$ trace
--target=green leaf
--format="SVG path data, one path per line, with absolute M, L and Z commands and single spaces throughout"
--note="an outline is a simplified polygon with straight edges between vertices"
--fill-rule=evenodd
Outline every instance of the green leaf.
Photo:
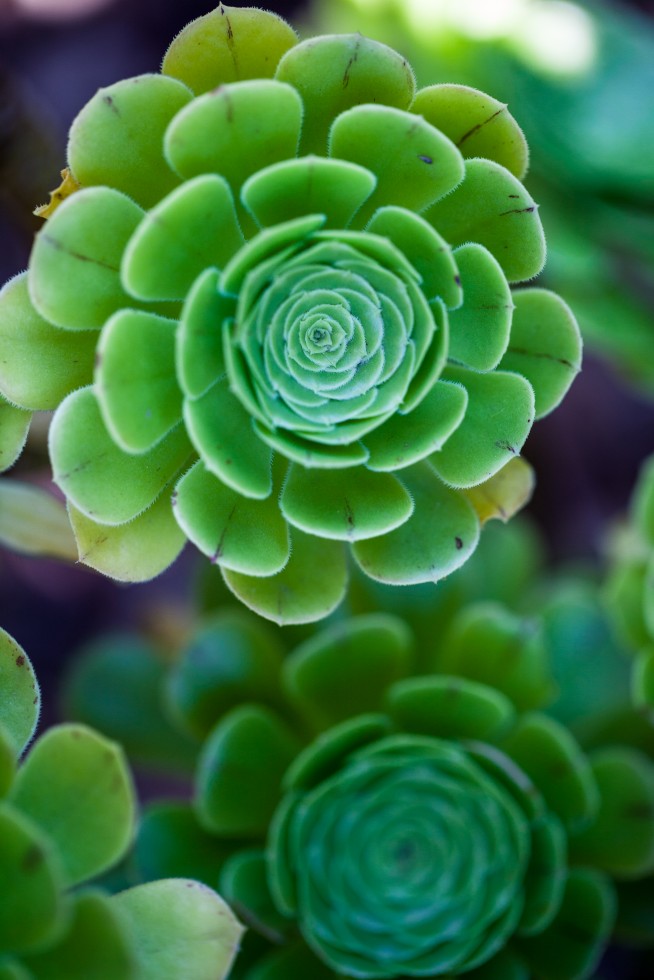
M 237 8 L 220 3 L 217 9 L 190 22 L 176 37 L 170 45 L 163 60 L 162 73 L 182 80 L 197 96 L 228 82 L 251 78 L 265 78 L 273 75 L 281 56 L 297 42 L 297 35 L 290 25 L 274 13 L 256 8 Z
M 238 298 L 243 288 L 248 274 L 264 263 L 266 259 L 276 256 L 288 247 L 298 247 L 310 236 L 325 224 L 325 216 L 319 214 L 300 217 L 258 232 L 228 264 L 220 276 L 219 289 L 221 293 Z
M 597 815 L 599 804 L 598 788 L 588 760 L 572 735 L 566 728 L 544 714 L 530 713 L 522 716 L 515 727 L 503 741 L 501 747 L 533 781 L 542 794 L 549 808 L 560 817 L 569 832 L 576 832 L 589 825 Z
M 280 500 L 281 511 L 289 522 L 307 533 L 331 539 L 357 541 L 374 537 L 397 528 L 409 518 L 413 510 L 413 503 L 409 494 L 399 480 L 391 474 L 370 472 L 364 468 L 337 470 L 309 470 L 297 464 L 291 464 Z
M 525 905 L 520 921 L 518 933 L 525 936 L 536 935 L 549 925 L 561 906 L 567 879 L 567 840 L 565 831 L 561 822 L 554 814 L 549 813 L 531 828 L 531 854 L 524 885 L 525 893 Z
M 327 616 L 340 604 L 346 592 L 347 584 L 347 567 L 344 547 L 341 543 L 313 537 L 294 529 L 291 539 L 291 555 L 283 570 L 275 575 L 263 578 L 244 575 L 227 569 L 223 570 L 224 580 L 228 587 L 246 606 L 265 618 L 282 625 L 295 625 L 317 621 Z
M 231 907 L 241 920 L 273 942 L 280 943 L 284 941 L 285 935 L 290 930 L 291 925 L 275 906 L 268 885 L 265 852 L 257 850 L 245 850 L 238 853 L 228 860 L 220 874 L 219 887 Z
M 224 378 L 218 381 L 196 400 L 187 399 L 184 404 L 184 416 L 188 432 L 204 464 L 230 491 L 261 502 L 270 496 L 272 489 L 272 453 L 270 448 L 253 434 L 251 415 L 232 391 L 228 378 Z
M 523 132 L 505 105 L 483 92 L 465 85 L 455 84 L 437 84 L 419 90 L 411 106 L 411 111 L 421 115 L 432 125 L 448 136 L 466 158 L 481 157 L 495 161 L 505 167 L 519 179 L 524 177 L 528 167 L 529 151 Z
M 93 389 L 85 388 L 74 392 L 64 400 L 55 414 L 50 430 L 50 454 L 55 481 L 78 510 L 93 521 L 116 526 L 129 521 L 143 512 L 154 502 L 189 457 L 191 451 L 185 431 L 179 426 L 162 439 L 152 450 L 137 456 L 125 453 L 113 441 L 108 433 Z
M 283 785 L 285 790 L 309 790 L 323 782 L 339 769 L 344 759 L 357 749 L 372 743 L 389 733 L 391 729 L 391 720 L 384 714 L 364 714 L 344 721 L 324 732 L 299 754 L 285 774 Z M 271 832 L 273 838 L 276 834 L 274 827 Z M 271 860 L 271 869 L 275 863 Z
M 366 466 L 373 471 L 393 471 L 403 469 L 440 450 L 463 420 L 468 402 L 467 390 L 461 385 L 438 381 L 410 412 L 405 414 L 398 412 L 379 427 L 364 436 L 366 448 L 371 452 Z
M 156 803 L 146 808 L 140 822 L 135 848 L 135 858 L 140 880 L 152 881 L 162 878 L 188 877 L 212 886 L 217 882 L 220 871 L 226 859 L 237 845 L 232 842 L 223 842 L 212 833 L 205 831 L 198 823 L 197 818 L 190 805 L 183 803 Z
M 198 397 L 225 374 L 222 325 L 225 319 L 234 314 L 234 301 L 222 295 L 218 290 L 219 270 L 209 269 L 198 278 L 189 292 L 181 314 L 177 335 L 177 371 L 180 384 L 185 394 L 192 399 Z
M 0 627 L 0 688 L 2 692 L 2 700 L 0 704 L 0 723 L 15 757 L 20 755 L 33 736 L 38 721 L 40 710 L 40 689 L 31 662 L 20 645 Z
M 171 879 L 140 885 L 122 892 L 111 899 L 112 903 L 123 916 L 131 937 L 132 945 L 137 962 L 139 980 L 161 980 L 165 977 L 182 977 L 186 980 L 222 980 L 227 976 L 238 949 L 243 929 L 223 900 L 213 891 L 200 883 L 183 879 Z
M 537 976 L 543 980 L 582 980 L 593 975 L 599 960 L 607 945 L 615 916 L 615 896 L 609 881 L 595 871 L 583 869 L 574 869 L 570 871 L 561 908 L 551 925 L 537 936 L 519 941 L 517 947 Z
M 302 122 L 302 104 L 297 92 L 289 86 L 273 80 L 258 79 L 227 84 L 196 99 L 173 120 L 166 133 L 165 146 L 166 155 L 174 169 L 185 179 L 208 173 L 220 174 L 226 180 L 238 201 L 241 187 L 248 177 L 264 167 L 295 156 Z
M 128 453 L 143 453 L 151 449 L 181 421 L 182 399 L 175 372 L 175 333 L 177 325 L 175 321 L 148 312 L 125 309 L 114 314 L 106 324 L 102 332 L 96 360 L 95 390 L 105 423 L 112 437 L 121 449 Z
M 57 326 L 72 330 L 87 330 L 101 327 L 109 316 L 132 302 L 121 284 L 120 271 L 121 258 L 128 241 L 143 217 L 143 211 L 127 196 L 108 187 L 94 187 L 79 191 L 63 202 L 36 238 L 30 261 L 28 280 L 31 299 L 38 313 Z
M 535 203 L 521 183 L 500 165 L 487 160 L 467 160 L 465 178 L 455 191 L 432 206 L 425 216 L 453 247 L 472 241 L 480 243 L 494 255 L 510 282 L 517 282 L 531 278 L 539 273 L 545 261 L 545 239 Z
M 290 549 L 288 529 L 279 509 L 277 494 L 272 493 L 264 500 L 243 496 L 225 484 L 206 469 L 203 461 L 198 461 L 182 478 L 177 486 L 173 503 L 175 516 L 179 525 L 191 541 L 214 562 L 220 564 L 221 568 L 247 576 L 273 576 L 285 568 L 289 559 Z
M 518 373 L 526 377 L 534 389 L 536 410 L 536 418 L 541 418 L 555 408 L 561 402 L 581 367 L 581 337 L 575 317 L 566 303 L 554 293 L 543 289 L 528 289 L 518 291 L 514 294 L 515 306 L 509 346 L 501 362 L 501 368 Z
M 591 758 L 593 774 L 599 788 L 600 802 L 597 820 L 572 841 L 572 856 L 576 862 L 592 864 L 619 878 L 634 878 L 649 874 L 654 870 L 654 767 L 647 757 L 635 750 L 624 747 L 599 749 Z
M 47 410 L 55 408 L 69 392 L 91 381 L 97 334 L 93 331 L 74 333 L 54 328 L 37 313 L 32 304 L 27 290 L 27 274 L 21 274 L 8 282 L 0 292 L 0 386 L 4 395 L 11 403 L 29 410 Z
M 63 936 L 56 944 L 41 952 L 24 957 L 26 965 L 37 980 L 137 980 L 129 932 L 112 899 L 98 892 L 76 894 L 71 913 L 72 917 Z
M 12 479 L 0 482 L 0 542 L 5 546 L 24 554 L 40 556 L 51 556 L 70 561 L 77 560 L 77 548 L 64 503 L 40 487 Z
M 494 603 L 478 602 L 464 607 L 451 623 L 451 627 L 442 642 L 434 649 L 433 664 L 439 671 L 459 675 L 493 687 L 510 698 L 520 711 L 538 707 L 552 699 L 554 688 L 540 622 L 531 618 L 521 617 Z
M 0 799 L 6 796 L 10 788 L 14 778 L 16 769 L 16 755 L 11 738 L 2 721 L 2 714 L 0 711 Z
M 463 287 L 463 306 L 449 314 L 450 340 L 449 357 L 477 371 L 488 371 L 496 367 L 506 350 L 510 338 L 514 304 L 507 281 L 497 260 L 481 245 L 471 243 L 458 247 L 454 254 Z
M 454 676 L 408 678 L 393 685 L 388 692 L 388 710 L 400 729 L 413 733 L 449 739 L 460 739 L 469 738 L 493 741 L 515 722 L 515 709 L 507 697 L 490 687 Z
M 413 211 L 422 211 L 452 190 L 464 177 L 463 159 L 450 140 L 421 118 L 410 113 L 384 105 L 366 105 L 355 107 L 341 114 L 335 119 L 330 132 L 329 144 L 331 156 L 353 161 L 377 175 L 377 187 L 357 215 L 357 224 L 361 224 L 371 216 L 378 207 L 386 205 L 398 205 Z
M 276 631 L 247 612 L 240 610 L 223 610 L 195 632 L 168 673 L 167 694 L 170 705 L 181 725 L 195 737 L 203 739 L 227 710 L 246 702 L 255 702 L 273 707 L 278 706 L 281 700 L 279 675 L 284 650 Z
M 84 107 L 71 125 L 68 147 L 68 161 L 75 178 L 82 186 L 103 185 L 117 189 L 133 199 L 144 208 L 149 208 L 178 184 L 179 180 L 167 165 L 163 155 L 163 136 L 168 125 L 177 112 L 191 101 L 192 94 L 186 86 L 173 79 L 157 74 L 147 74 L 124 80 L 98 91 Z
M 366 227 L 367 232 L 388 238 L 407 258 L 421 277 L 421 288 L 427 300 L 441 299 L 449 310 L 460 305 L 463 298 L 457 265 L 447 242 L 441 238 L 429 223 L 418 215 L 402 207 L 386 206 L 377 210 Z
M 648 648 L 640 652 L 635 661 L 632 674 L 631 685 L 633 704 L 638 709 L 651 712 L 654 708 L 654 649 Z
M 122 751 L 118 746 L 84 726 L 69 724 L 51 728 L 35 743 L 18 773 L 11 792 L 11 802 L 48 835 L 57 850 L 68 886 L 73 885 L 100 873 L 122 857 L 132 837 L 134 816 L 134 792 Z
M 411 102 L 415 91 L 415 80 L 410 66 L 398 53 L 385 45 L 358 34 L 345 35 L 327 35 L 305 40 L 287 52 L 281 60 L 276 73 L 277 78 L 292 85 L 300 94 L 305 107 L 300 154 L 315 153 L 325 155 L 331 121 L 340 113 L 354 106 L 367 103 L 373 103 L 407 109 Z
M 143 300 L 183 300 L 197 277 L 210 267 L 222 268 L 245 242 L 236 215 L 232 193 L 225 179 L 215 174 L 206 174 L 188 181 L 173 191 L 146 215 L 131 238 L 124 252 L 121 269 L 123 283 L 131 295 Z
M 403 481 L 414 502 L 414 513 L 401 527 L 381 537 L 355 543 L 353 547 L 354 557 L 364 572 L 376 580 L 390 584 L 416 584 L 422 582 L 435 582 L 449 574 L 466 561 L 477 545 L 479 530 L 477 518 L 472 508 L 461 494 L 444 485 L 428 464 L 419 463 L 403 472 Z
M 468 395 L 468 402 L 464 419 L 440 450 L 429 459 L 443 481 L 453 486 L 468 488 L 490 479 L 513 457 L 519 454 L 534 421 L 534 394 L 530 384 L 519 375 L 497 371 L 487 374 L 479 374 L 464 368 L 448 367 L 443 379 L 462 384 Z
M 323 729 L 357 715 L 383 710 L 387 687 L 407 675 L 411 665 L 413 640 L 409 629 L 401 619 L 381 613 L 347 619 L 330 625 L 297 647 L 284 663 L 282 674 L 283 687 L 290 701 L 314 729 Z
M 649 571 L 647 562 L 639 556 L 635 558 L 627 558 L 619 562 L 609 572 L 604 589 L 604 597 L 614 628 L 622 642 L 629 648 L 636 650 L 647 645 L 650 641 L 649 625 L 646 619 L 644 598 L 647 593 L 646 587 Z
M 268 709 L 257 705 L 244 705 L 235 708 L 225 715 L 206 740 L 198 763 L 195 804 L 200 823 L 208 830 L 225 837 L 250 837 L 264 835 L 279 799 L 282 777 L 301 746 L 297 737 L 277 715 Z
M 308 214 L 325 214 L 327 227 L 346 228 L 375 187 L 377 178 L 368 170 L 350 162 L 309 155 L 300 159 L 286 160 L 254 173 L 243 186 L 240 197 L 259 225 L 268 226 Z
M 654 547 L 654 456 L 644 461 L 639 472 L 635 488 L 630 505 L 631 520 L 640 534 L 650 546 Z
M 530 501 L 535 487 L 535 475 L 531 465 L 521 457 L 513 457 L 490 479 L 476 486 L 462 491 L 474 508 L 482 525 L 494 518 L 506 523 Z
M 95 522 L 69 502 L 68 511 L 77 543 L 80 562 L 118 581 L 131 582 L 145 582 L 157 576 L 172 564 L 181 551 L 187 539 L 174 518 L 170 497 L 170 487 L 163 491 L 157 500 L 132 520 L 116 527 Z
M 347 445 L 324 444 L 297 436 L 287 430 L 281 428 L 271 429 L 255 421 L 253 427 L 256 435 L 281 456 L 305 467 L 323 470 L 352 467 L 366 462 L 369 453 L 360 442 L 354 442 Z
M 168 671 L 164 658 L 139 636 L 121 633 L 97 639 L 79 651 L 67 676 L 64 690 L 66 717 L 93 727 L 122 745 L 131 760 L 153 767 L 188 771 L 192 767 L 197 748 L 173 727 L 164 712 L 162 689 Z
M 0 802 L 0 879 L 3 885 L 3 900 L 0 904 L 0 950 L 10 952 L 27 950 L 52 940 L 64 925 L 66 911 L 62 891 L 61 871 L 57 857 L 46 835 L 25 816 L 7 804 Z
M 8 403 L 0 395 L 0 472 L 10 468 L 21 454 L 25 444 L 32 416 L 31 413 Z

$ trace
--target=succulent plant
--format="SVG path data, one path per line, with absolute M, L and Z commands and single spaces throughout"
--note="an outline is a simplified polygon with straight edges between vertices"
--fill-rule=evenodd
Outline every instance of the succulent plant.
M 192 980 L 222 980 L 230 968 L 243 929 L 218 894 L 198 882 L 181 878 L 150 882 L 111 896 L 90 882 L 125 855 L 135 831 L 135 801 L 131 778 L 121 748 L 84 725 L 68 724 L 51 727 L 35 741 L 24 760 L 18 761 L 36 726 L 40 704 L 39 689 L 28 656 L 5 632 L 0 630 L 0 876 L 3 885 L 0 907 L 0 977 L 4 980 L 93 980 L 156 980 L 182 974 Z
M 557 405 L 580 366 L 580 340 L 574 317 L 564 302 L 546 289 L 509 289 L 539 273 L 546 252 L 537 206 L 520 182 L 528 162 L 522 131 L 500 102 L 467 87 L 441 84 L 416 92 L 412 70 L 396 51 L 358 35 L 316 37 L 300 43 L 289 25 L 269 12 L 222 6 L 188 25 L 168 48 L 161 75 L 140 76 L 100 90 L 73 122 L 68 149 L 69 170 L 34 246 L 28 273 L 8 283 L 0 301 L 0 391 L 23 412 L 57 407 L 49 441 L 54 477 L 66 495 L 82 561 L 122 580 L 145 580 L 170 564 L 187 538 L 219 565 L 228 585 L 248 606 L 279 623 L 318 620 L 338 605 L 347 585 L 346 545 L 367 575 L 394 585 L 438 580 L 463 563 L 474 550 L 490 496 L 494 514 L 510 515 L 530 494 L 531 472 L 518 457 L 533 421 Z
M 628 521 L 622 532 L 615 535 L 612 562 L 607 579 L 605 594 L 616 632 L 626 649 L 635 655 L 632 677 L 632 695 L 637 706 L 652 711 L 654 707 L 654 608 L 652 584 L 654 573 L 654 458 L 650 457 L 643 465 L 633 493 Z
M 171 669 L 162 691 L 166 713 L 199 747 L 193 803 L 154 803 L 146 809 L 135 851 L 138 871 L 144 880 L 172 874 L 192 875 L 219 889 L 249 928 L 231 976 L 235 980 L 344 976 L 381 977 L 438 976 L 588 978 L 610 936 L 615 912 L 612 878 L 636 883 L 654 869 L 654 766 L 641 751 L 610 745 L 585 753 L 568 729 L 542 710 L 555 696 L 546 653 L 533 626 L 493 605 L 482 604 L 455 617 L 446 642 L 434 637 L 431 649 L 416 656 L 410 630 L 398 617 L 379 613 L 350 618 L 322 628 L 287 653 L 283 634 L 235 609 L 203 623 Z M 95 697 L 90 688 L 93 666 L 79 664 L 76 702 L 91 711 L 110 668 L 107 648 L 97 669 Z

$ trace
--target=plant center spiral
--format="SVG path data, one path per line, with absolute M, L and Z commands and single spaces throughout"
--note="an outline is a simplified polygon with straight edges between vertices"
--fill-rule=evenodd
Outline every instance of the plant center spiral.
M 413 267 L 385 240 L 361 232 L 355 244 L 338 240 L 339 233 L 318 232 L 306 242 L 282 250 L 251 268 L 240 291 L 231 337 L 236 367 L 231 378 L 232 388 L 248 408 L 255 404 L 260 421 L 319 442 L 348 444 L 379 425 L 401 407 L 414 375 L 424 359 L 437 328 Z
M 308 794 L 295 810 L 289 833 L 297 882 L 299 926 L 309 944 L 333 967 L 342 972 L 369 977 L 436 975 L 483 963 L 504 944 L 520 916 L 530 837 L 526 818 L 510 796 L 461 750 L 443 742 L 403 736 L 401 743 L 393 737 L 355 755 L 341 771 Z

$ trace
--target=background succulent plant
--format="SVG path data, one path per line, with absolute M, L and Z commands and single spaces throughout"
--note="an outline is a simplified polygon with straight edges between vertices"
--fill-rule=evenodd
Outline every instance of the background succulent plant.
M 233 977 L 454 975 L 470 969 L 472 975 L 589 977 L 613 927 L 614 898 L 606 876 L 637 881 L 654 867 L 654 769 L 642 751 L 605 742 L 586 756 L 568 728 L 542 711 L 555 696 L 546 649 L 536 627 L 494 606 L 482 603 L 455 616 L 448 636 L 415 653 L 409 628 L 397 617 L 378 613 L 347 619 L 318 631 L 286 655 L 282 635 L 235 609 L 202 624 L 160 684 L 166 716 L 199 745 L 194 804 L 153 804 L 146 811 L 136 849 L 137 874 L 144 878 L 191 873 L 220 888 L 249 929 Z M 81 660 L 68 690 L 76 714 L 93 718 L 99 690 L 112 680 L 111 655 L 107 647 L 98 659 Z
M 28 274 L 7 284 L 1 300 L 2 392 L 23 411 L 57 406 L 49 445 L 55 478 L 66 495 L 82 561 L 120 579 L 147 579 L 169 565 L 188 537 L 220 567 L 230 588 L 258 613 L 283 623 L 317 620 L 339 604 L 346 586 L 346 542 L 365 573 L 393 585 L 438 580 L 467 560 L 479 536 L 479 485 L 503 488 L 509 513 L 528 497 L 532 477 L 517 457 L 533 421 L 557 405 L 579 367 L 580 341 L 574 317 L 558 296 L 536 287 L 512 293 L 508 284 L 536 276 L 544 261 L 544 240 L 537 207 L 519 180 L 528 165 L 525 138 L 504 105 L 473 89 L 445 84 L 416 92 L 412 72 L 400 54 L 359 36 L 328 36 L 299 43 L 290 27 L 269 12 L 220 6 L 179 34 L 164 59 L 163 74 L 138 77 L 101 90 L 71 127 L 66 199 L 54 208 L 35 244 Z M 46 348 L 48 362 L 32 356 Z
M 632 692 L 636 706 L 651 710 L 654 706 L 654 609 L 652 603 L 652 577 L 654 573 L 654 461 L 651 457 L 643 464 L 632 498 L 629 517 L 626 525 L 614 535 L 612 563 L 606 585 L 606 597 L 616 631 L 628 651 L 635 655 L 632 683 Z
M 39 690 L 28 656 L 4 631 L 0 631 L 0 872 L 4 894 L 0 906 L 0 976 L 5 980 L 28 977 L 38 980 L 88 980 L 94 976 L 106 980 L 157 980 L 181 972 L 194 980 L 223 980 L 237 949 L 242 928 L 216 892 L 194 881 L 179 878 L 147 883 L 111 897 L 90 882 L 125 855 L 135 831 L 135 800 L 130 774 L 121 748 L 84 725 L 69 724 L 52 727 L 37 739 L 22 762 L 18 760 L 37 723 L 40 704 Z

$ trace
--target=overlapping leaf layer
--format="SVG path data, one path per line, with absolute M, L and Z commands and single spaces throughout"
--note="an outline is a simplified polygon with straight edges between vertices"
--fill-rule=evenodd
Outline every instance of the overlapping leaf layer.
M 528 159 L 523 135 L 505 106 L 470 88 L 442 85 L 415 92 L 414 74 L 396 51 L 357 35 L 318 37 L 299 43 L 290 27 L 269 12 L 223 6 L 189 25 L 170 46 L 160 74 L 129 79 L 99 91 L 72 124 L 68 151 L 70 195 L 55 209 L 35 243 L 28 274 L 7 284 L 0 300 L 0 329 L 3 455 L 8 464 L 21 449 L 31 411 L 57 407 L 49 444 L 55 479 L 66 495 L 82 561 L 118 579 L 144 580 L 169 565 L 188 538 L 222 569 L 227 585 L 248 605 L 279 623 L 319 620 L 340 602 L 347 585 L 346 545 L 368 576 L 392 584 L 438 581 L 473 553 L 486 512 L 471 488 L 490 485 L 511 513 L 530 496 L 531 474 L 517 459 L 533 421 L 558 405 L 580 365 L 580 339 L 574 318 L 562 299 L 541 288 L 510 289 L 540 272 L 546 251 L 537 206 L 520 181 Z M 481 134 L 471 141 L 462 126 Z

